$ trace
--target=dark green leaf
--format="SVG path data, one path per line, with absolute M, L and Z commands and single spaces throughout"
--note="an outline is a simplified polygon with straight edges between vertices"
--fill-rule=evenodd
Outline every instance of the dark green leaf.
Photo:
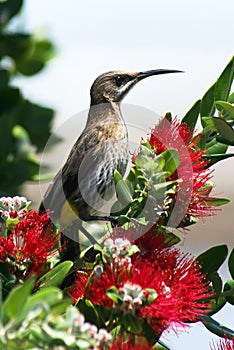
M 29 54 L 16 62 L 16 67 L 19 72 L 24 75 L 29 76 L 37 74 L 38 72 L 44 68 L 48 60 L 49 60 L 54 57 L 54 48 L 51 42 L 46 40 L 39 41 L 35 38 L 32 38 L 32 47 L 29 53 Z
M 220 337 L 233 339 L 234 337 L 234 331 L 224 326 L 217 321 L 216 321 L 209 316 L 203 316 L 201 320 L 206 328 L 211 332 L 214 334 L 218 335 Z
M 193 131 L 195 127 L 199 116 L 200 110 L 201 100 L 199 100 L 195 102 L 195 103 L 186 114 L 182 120 L 182 122 L 185 122 L 189 127 L 191 131 Z
M 0 27 L 2 27 L 4 25 L 13 17 L 19 12 L 23 4 L 23 0 L 8 0 L 4 1 L 1 1 L 0 4 L 0 8 L 1 18 Z
M 139 335 L 141 334 L 142 330 L 143 319 L 132 315 L 127 314 L 122 317 L 122 323 L 127 332 L 131 332 Z
M 227 301 L 228 302 L 232 305 L 234 305 L 234 280 L 232 279 L 230 279 L 225 283 L 224 288 L 224 292 L 226 292 L 225 295 L 226 293 L 225 297 Z M 227 291 L 228 293 L 230 295 L 227 295 Z
M 228 249 L 226 245 L 219 245 L 221 246 L 216 246 L 209 249 L 203 253 L 199 255 L 196 259 L 201 264 L 202 268 L 202 273 L 207 275 L 207 279 L 209 280 L 210 279 L 213 272 L 218 271 L 218 270 L 221 266 L 225 260 L 228 254 Z
M 147 322 L 146 319 L 144 319 L 142 324 L 142 328 L 145 336 L 149 343 L 155 344 L 158 340 L 159 338 L 157 334 L 155 332 Z
M 213 271 L 210 275 L 210 279 L 212 283 L 212 285 L 215 291 L 216 295 L 216 299 L 217 301 L 222 290 L 222 284 L 223 286 L 222 279 L 218 273 L 216 272 L 218 271 Z
M 211 116 L 213 115 L 215 110 L 214 103 L 215 90 L 216 84 L 213 84 L 208 90 L 203 97 L 201 101 L 200 112 L 201 117 L 206 116 Z
M 51 270 L 42 276 L 41 275 L 40 279 L 37 281 L 41 283 L 40 287 L 45 287 L 52 286 L 59 287 L 65 278 L 67 274 L 70 270 L 73 265 L 74 264 L 70 261 L 64 261 L 56 266 Z
M 5 34 L 0 34 L 0 57 L 9 56 L 13 58 L 15 60 L 21 59 L 30 52 L 30 50 L 32 46 L 31 35 L 23 33 L 9 33 Z
M 85 317 L 86 322 L 90 322 L 99 326 L 102 326 L 103 324 L 102 320 L 103 320 L 105 316 L 103 311 L 100 313 L 101 317 L 100 318 L 96 309 L 92 303 L 92 302 L 87 299 L 83 299 L 85 298 L 81 299 L 80 299 L 77 305 L 77 306 L 79 310 Z M 103 315 L 103 319 L 102 317 Z M 110 318 L 110 315 L 109 316 Z
M 205 124 L 206 124 L 212 129 L 217 132 L 225 139 L 231 142 L 232 144 L 234 141 L 234 131 L 230 125 L 230 124 L 226 122 L 223 118 L 213 117 L 203 117 L 202 119 Z
M 223 118 L 228 121 L 234 121 L 234 106 L 231 104 L 227 102 L 221 101 L 216 101 L 215 104 L 218 110 L 220 111 Z
M 36 279 L 34 276 L 30 278 L 22 285 L 20 285 L 16 287 L 10 292 L 5 301 L 2 308 L 2 319 L 3 323 L 5 323 L 10 319 L 15 319 L 21 314 L 22 310 L 22 308 L 18 306 L 21 305 L 21 306 L 25 304 L 34 286 L 34 284 Z
M 228 260 L 228 265 L 230 273 L 233 279 L 234 279 L 234 248 L 233 248 Z
M 227 101 L 230 91 L 234 77 L 234 57 L 232 57 L 231 61 L 230 61 L 221 74 L 216 83 L 215 96 L 215 100 L 218 100 Z
M 214 155 L 225 154 L 228 148 L 228 146 L 224 144 L 220 143 L 217 142 L 215 138 L 214 140 L 208 143 L 207 145 L 206 154 L 210 155 Z
M 229 153 L 227 154 L 212 154 L 208 155 L 208 154 L 204 156 L 206 158 L 210 160 L 209 165 L 210 166 L 211 166 L 218 162 L 234 156 L 234 153 Z
M 19 111 L 17 119 L 17 123 L 21 125 L 26 129 L 30 136 L 31 142 L 38 147 L 39 150 L 43 150 L 46 143 L 50 136 L 51 126 L 54 115 L 54 110 L 40 106 L 32 103 L 26 100 L 22 105 Z

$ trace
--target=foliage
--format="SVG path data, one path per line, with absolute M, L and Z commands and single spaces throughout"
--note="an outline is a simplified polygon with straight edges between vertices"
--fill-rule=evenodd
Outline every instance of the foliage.
M 49 60 L 53 57 L 55 52 L 53 44 L 47 39 L 39 38 L 30 33 L 26 33 L 22 31 L 12 30 L 12 20 L 14 21 L 22 9 L 23 4 L 23 0 L 8 0 L 0 3 L 0 112 L 0 138 L 1 142 L 0 153 L 0 164 L 1 172 L 0 193 L 3 195 L 10 195 L 19 193 L 21 185 L 28 180 L 35 180 L 38 174 L 39 168 L 39 164 L 36 157 L 38 151 L 42 150 L 50 135 L 51 131 L 51 124 L 53 119 L 54 113 L 52 109 L 34 103 L 25 98 L 21 90 L 13 85 L 14 78 L 20 74 L 29 77 L 33 76 L 43 70 Z
M 234 155 L 228 152 L 228 146 L 233 146 L 233 96 L 230 92 L 234 71 L 234 59 L 232 59 L 216 82 L 205 94 L 201 100 L 197 101 L 180 122 L 168 113 L 155 127 L 148 139 L 142 142 L 138 151 L 133 157 L 132 166 L 125 179 L 115 171 L 117 201 L 112 208 L 112 215 L 118 215 L 118 226 L 105 234 L 105 240 L 92 248 L 82 252 L 75 265 L 69 261 L 60 261 L 60 253 L 64 247 L 58 241 L 59 232 L 45 217 L 33 214 L 26 199 L 21 197 L 1 198 L 0 205 L 2 242 L 9 241 L 6 249 L 0 245 L 2 303 L 1 308 L 0 341 L 1 349 L 125 349 L 170 349 L 161 340 L 162 331 L 174 329 L 178 333 L 179 327 L 188 327 L 190 323 L 201 321 L 208 331 L 226 339 L 219 346 L 233 345 L 234 331 L 212 318 L 225 304 L 234 305 L 234 249 L 230 252 L 225 244 L 210 248 L 195 258 L 183 254 L 176 245 L 180 240 L 179 233 L 198 221 L 216 213 L 216 207 L 229 203 L 225 198 L 212 198 L 211 165 Z M 28 269 L 39 257 L 37 244 L 30 246 L 30 256 L 24 255 L 28 252 L 27 237 L 34 237 L 35 232 L 41 240 L 41 245 L 50 247 L 44 256 L 39 269 Z M 224 283 L 219 274 L 220 268 L 227 259 L 230 278 Z M 196 124 L 200 120 L 203 129 L 195 135 Z M 27 226 L 29 217 L 32 225 Z M 178 202 L 180 210 L 176 207 Z M 18 307 L 20 301 L 22 308 Z

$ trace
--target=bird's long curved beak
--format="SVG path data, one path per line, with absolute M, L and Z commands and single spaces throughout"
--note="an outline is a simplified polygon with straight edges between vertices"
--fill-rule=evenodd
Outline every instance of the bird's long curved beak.
M 157 70 L 152 70 L 141 72 L 138 73 L 136 77 L 138 82 L 140 80 L 141 80 L 150 76 L 157 75 L 172 73 L 180 73 L 184 72 L 179 70 L 163 69 L 155 69 Z

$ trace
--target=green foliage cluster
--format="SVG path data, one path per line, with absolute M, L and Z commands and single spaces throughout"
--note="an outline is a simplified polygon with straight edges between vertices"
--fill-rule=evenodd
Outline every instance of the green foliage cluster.
M 13 79 L 20 74 L 29 77 L 33 76 L 43 70 L 49 60 L 54 56 L 55 52 L 53 44 L 48 39 L 39 39 L 30 33 L 26 33 L 22 31 L 12 30 L 12 22 L 22 9 L 23 4 L 23 0 L 7 0 L 0 3 L 0 167 L 1 171 L 0 192 L 1 195 L 12 195 L 20 192 L 20 186 L 27 180 L 31 181 L 36 180 L 39 170 L 39 164 L 36 156 L 36 152 L 43 150 L 44 146 L 48 139 L 51 133 L 51 125 L 54 115 L 53 110 L 49 108 L 36 104 L 26 99 L 23 95 L 21 90 L 12 84 Z

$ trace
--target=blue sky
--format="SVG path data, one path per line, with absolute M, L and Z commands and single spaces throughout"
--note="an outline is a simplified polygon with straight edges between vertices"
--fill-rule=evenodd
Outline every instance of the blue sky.
M 130 92 L 125 101 L 126 103 L 143 106 L 161 114 L 170 111 L 181 117 L 188 109 L 207 89 L 215 80 L 233 55 L 234 9 L 233 0 L 214 1 L 208 0 L 187 1 L 183 0 L 174 1 L 140 0 L 120 0 L 116 1 L 104 0 L 95 1 L 53 0 L 30 1 L 26 0 L 23 15 L 25 28 L 41 33 L 46 31 L 56 44 L 58 54 L 41 75 L 25 80 L 20 78 L 15 82 L 22 87 L 26 96 L 36 101 L 56 108 L 57 112 L 55 127 L 60 127 L 60 132 L 66 120 L 77 113 L 88 108 L 90 86 L 95 77 L 105 71 L 116 69 L 133 71 L 160 68 L 182 69 L 186 73 L 151 78 L 138 85 Z M 230 218 L 234 209 L 233 204 L 214 219 L 206 224 L 198 225 L 186 239 L 184 249 L 191 250 L 195 253 L 201 252 L 199 241 L 204 240 L 208 246 L 223 243 L 229 238 L 230 245 L 234 246 Z M 207 349 L 212 337 L 200 324 L 178 337 L 166 335 L 166 340 L 173 350 L 198 349 Z M 217 184 L 216 193 L 222 192 L 223 197 L 230 197 L 230 188 L 234 182 L 227 177 L 234 170 L 234 160 L 224 162 L 217 170 L 216 180 Z M 230 326 L 234 317 L 225 310 L 218 318 Z M 152 127 L 152 121 L 143 120 L 144 126 L 148 128 Z M 220 232 L 220 223 L 225 225 Z M 80 123 L 85 123 L 85 118 Z M 224 175 L 227 180 L 223 181 Z

